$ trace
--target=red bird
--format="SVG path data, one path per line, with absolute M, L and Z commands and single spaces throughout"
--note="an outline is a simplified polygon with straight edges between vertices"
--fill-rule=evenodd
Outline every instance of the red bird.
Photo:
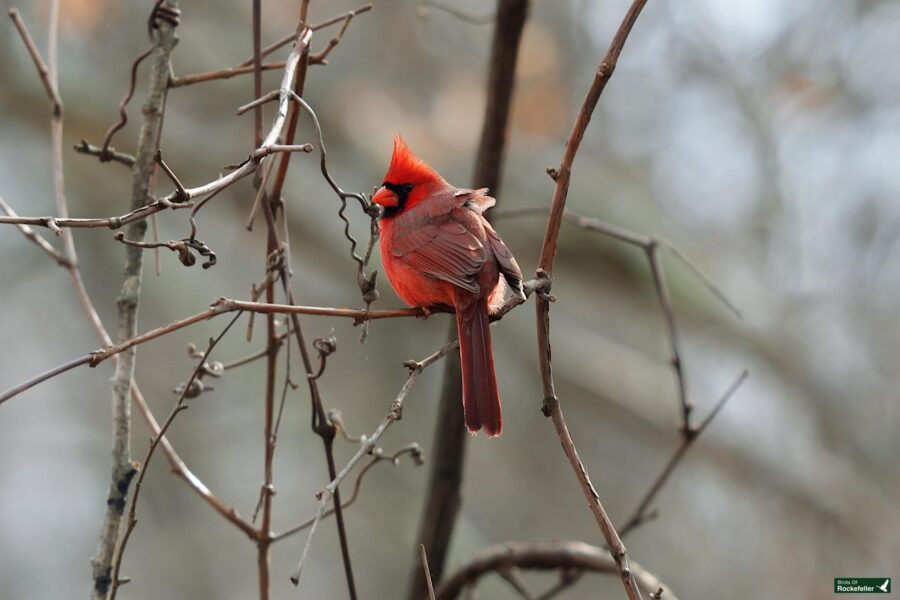
M 487 190 L 457 189 L 442 178 L 440 174 L 414 155 L 399 135 L 394 138 L 393 156 L 382 185 L 373 196 L 373 201 L 385 208 L 380 220 L 381 248 L 386 274 L 398 296 L 409 305 L 424 308 L 438 304 L 455 307 L 463 385 L 463 404 L 465 423 L 470 432 L 475 433 L 483 428 L 490 437 L 500 435 L 502 427 L 501 407 L 496 383 L 489 326 L 489 314 L 503 302 L 507 287 L 524 298 L 520 268 L 508 248 L 483 215 L 484 211 L 495 204 L 495 200 L 486 195 Z

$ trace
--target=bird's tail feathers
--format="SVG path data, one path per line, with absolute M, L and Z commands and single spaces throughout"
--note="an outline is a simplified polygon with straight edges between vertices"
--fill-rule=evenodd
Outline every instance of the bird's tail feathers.
M 487 303 L 486 299 L 482 298 L 457 312 L 456 316 L 458 329 L 463 387 L 463 403 L 465 423 L 469 431 L 474 433 L 482 429 L 491 437 L 500 435 L 502 428 L 501 407 L 494 369 Z

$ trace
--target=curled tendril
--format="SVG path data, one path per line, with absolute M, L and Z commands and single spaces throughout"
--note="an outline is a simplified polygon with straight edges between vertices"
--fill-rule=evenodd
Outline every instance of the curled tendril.
M 313 122 L 318 136 L 320 155 L 320 168 L 323 176 L 338 197 L 341 205 L 338 211 L 338 216 L 344 223 L 344 235 L 350 244 L 350 253 L 351 257 L 357 265 L 357 275 L 358 285 L 367 311 L 377 299 L 379 294 L 376 288 L 376 271 L 366 275 L 366 268 L 371 258 L 374 246 L 379 237 L 378 218 L 381 214 L 381 207 L 371 202 L 365 194 L 354 192 L 346 192 L 337 183 L 328 170 L 327 163 L 327 153 L 320 124 L 316 113 L 306 101 L 295 93 L 291 92 L 292 99 L 307 112 Z M 365 254 L 361 257 L 357 251 L 359 244 L 355 237 L 350 233 L 351 226 L 350 219 L 346 214 L 348 198 L 356 200 L 365 214 L 370 218 L 370 234 Z M 367 336 L 369 321 L 365 320 L 363 326 L 359 341 L 364 342 Z
M 208 259 L 201 264 L 202 268 L 207 269 L 217 264 L 217 256 L 205 243 L 200 240 L 188 238 L 180 240 L 171 240 L 167 242 L 140 242 L 126 239 L 124 232 L 118 232 L 114 235 L 114 239 L 126 245 L 147 249 L 162 248 L 166 248 L 178 254 L 180 262 L 185 266 L 193 266 L 197 260 L 192 251 L 196 252 L 200 255 Z

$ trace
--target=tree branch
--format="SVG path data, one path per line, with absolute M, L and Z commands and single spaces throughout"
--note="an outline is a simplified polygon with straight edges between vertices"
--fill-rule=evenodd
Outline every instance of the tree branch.
M 628 562 L 626 549 L 607 514 L 578 454 L 566 424 L 555 389 L 551 368 L 549 318 L 549 298 L 540 294 L 536 301 L 538 349 L 544 400 L 543 412 L 552 419 L 568 460 L 588 502 L 590 508 L 611 550 L 620 577 L 630 600 L 638 600 L 642 596 Z M 571 175 L 572 165 L 597 102 L 615 68 L 620 53 L 634 24 L 647 0 L 634 0 L 619 27 L 600 65 L 569 136 L 561 164 L 556 173 L 556 186 L 551 206 L 539 263 L 538 275 L 552 279 L 552 273 Z
M 55 73 L 51 73 L 50 69 L 41 56 L 35 43 L 23 21 L 17 8 L 10 8 L 7 14 L 13 22 L 38 72 L 40 79 L 51 102 L 53 115 L 60 115 L 63 111 L 63 103 L 57 89 Z M 54 16 L 50 19 L 52 25 L 58 15 L 58 7 L 52 10 Z M 55 39 L 55 35 L 49 35 L 51 40 Z M 50 44 L 56 44 L 52 40 Z M 55 62 L 55 58 L 50 59 Z
M 131 349 L 117 360 L 113 384 L 113 461 L 106 514 L 96 554 L 92 560 L 93 574 L 92 597 L 98 600 L 105 599 L 110 591 L 112 561 L 119 533 L 130 482 L 135 473 L 130 450 L 132 388 L 135 364 L 135 351 Z M 174 24 L 167 20 L 160 20 L 153 39 L 152 61 L 148 93 L 142 113 L 143 118 L 138 140 L 138 148 L 132 171 L 131 210 L 137 210 L 145 205 L 151 188 L 155 165 L 154 158 L 160 139 L 165 102 L 171 53 L 177 42 Z M 122 288 L 117 301 L 119 316 L 118 335 L 120 342 L 126 342 L 137 335 L 137 316 L 140 297 L 143 249 L 127 246 Z M 127 237 L 138 242 L 142 241 L 146 230 L 146 221 L 136 221 L 128 226 Z M 165 0 L 166 9 L 174 12 L 178 11 L 177 0 Z M 157 3 L 153 13 L 163 4 Z
M 749 371 L 745 369 L 726 391 L 709 414 L 689 436 L 682 435 L 680 444 L 641 500 L 631 515 L 619 529 L 619 533 L 622 538 L 652 517 L 653 513 L 649 510 L 653 501 L 692 445 L 726 403 L 740 387 L 749 375 Z
M 330 483 L 318 493 L 319 503 L 317 511 L 313 521 L 297 567 L 290 579 L 294 585 L 298 585 L 307 556 L 319 524 L 325 514 L 328 505 L 334 496 L 340 484 L 360 461 L 375 448 L 377 442 L 387 429 L 395 422 L 401 418 L 405 401 L 416 379 L 423 370 L 444 356 L 456 347 L 455 343 L 449 343 L 421 361 L 408 361 L 406 365 L 410 370 L 406 381 L 390 406 L 388 413 L 372 434 L 368 436 L 357 452 L 346 464 Z
M 218 336 L 211 338 L 207 349 L 203 354 L 188 381 L 182 389 L 176 402 L 159 431 L 152 438 L 143 460 L 137 468 L 139 472 L 131 501 L 126 529 L 115 553 L 109 600 L 115 600 L 119 588 L 123 580 L 120 577 L 120 570 L 128 542 L 137 524 L 136 511 L 143 482 L 149 468 L 149 463 L 165 434 L 171 426 L 178 414 L 188 408 L 185 402 L 192 385 L 198 378 L 207 360 L 209 355 L 240 317 L 242 313 L 238 313 L 226 326 Z
M 53 258 L 60 266 L 69 267 L 72 265 L 71 261 L 57 250 L 44 238 L 38 234 L 28 225 L 18 224 L 17 226 L 26 238 L 33 242 Z M 9 216 L 14 217 L 18 216 L 4 198 L 0 197 L 0 208 Z
M 611 559 L 607 550 L 576 541 L 562 542 L 511 542 L 491 547 L 481 552 L 468 563 L 447 578 L 439 587 L 435 595 L 438 600 L 453 600 L 465 589 L 475 585 L 480 578 L 487 574 L 513 566 L 524 569 L 535 570 L 568 570 L 585 571 L 606 574 L 614 574 L 618 571 L 615 561 Z M 643 590 L 652 593 L 662 589 L 666 600 L 677 600 L 671 590 L 650 573 L 632 561 L 631 568 L 637 582 Z

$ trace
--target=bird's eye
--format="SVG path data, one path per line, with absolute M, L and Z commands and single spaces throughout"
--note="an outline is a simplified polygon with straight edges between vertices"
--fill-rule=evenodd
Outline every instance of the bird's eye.
M 413 188 L 412 184 L 407 183 L 402 186 L 402 188 L 403 192 L 407 194 L 411 192 Z

